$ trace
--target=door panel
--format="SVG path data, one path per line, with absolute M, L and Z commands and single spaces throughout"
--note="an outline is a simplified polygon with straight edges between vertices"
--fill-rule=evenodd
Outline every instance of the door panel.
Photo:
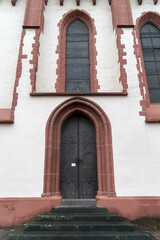
M 77 178 L 78 174 L 77 170 L 78 171 L 77 167 L 72 167 L 71 165 L 77 160 L 78 150 L 78 133 L 77 122 L 78 120 L 76 115 L 65 122 L 62 129 L 61 144 L 61 172 L 60 177 L 61 181 L 60 182 L 61 186 L 60 187 L 63 194 L 63 198 L 70 198 L 70 199 L 74 198 L 78 198 L 78 180 Z
M 95 198 L 97 190 L 97 172 L 96 149 L 96 138 L 94 125 L 92 123 L 89 119 L 83 116 L 79 115 L 75 115 L 68 119 L 63 126 L 62 130 L 61 147 L 61 170 L 60 183 L 61 193 L 63 198 L 72 198 L 74 199 L 79 198 L 84 199 L 91 198 Z
M 97 173 L 96 168 L 97 170 L 96 151 L 96 138 L 94 125 L 92 123 L 88 118 L 85 118 L 80 116 L 79 119 L 79 158 L 80 162 L 79 167 L 79 183 L 80 181 L 79 188 L 79 192 L 80 198 L 95 198 L 95 197 L 97 190 Z

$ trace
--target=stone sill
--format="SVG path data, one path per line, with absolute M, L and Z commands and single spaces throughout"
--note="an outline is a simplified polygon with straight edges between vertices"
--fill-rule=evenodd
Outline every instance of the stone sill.
M 146 112 L 146 117 L 145 122 L 148 123 L 160 123 L 160 104 L 156 103 L 155 104 L 151 103 L 149 107 L 147 107 Z
M 14 122 L 12 118 L 11 117 L 11 111 L 13 110 L 9 109 L 0 109 L 0 124 L 13 124 Z
M 57 96 L 55 97 L 60 96 L 126 96 L 129 94 L 125 92 L 103 92 L 87 93 L 73 93 L 57 92 L 32 92 L 31 91 L 30 96 L 36 97 L 37 95 L 37 97 L 42 96 Z

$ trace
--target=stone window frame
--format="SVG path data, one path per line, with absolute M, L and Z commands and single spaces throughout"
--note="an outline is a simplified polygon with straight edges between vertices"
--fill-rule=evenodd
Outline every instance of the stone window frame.
M 72 10 L 64 14 L 62 18 L 58 24 L 59 29 L 58 44 L 56 52 L 58 54 L 57 67 L 56 71 L 57 77 L 55 87 L 57 93 L 65 93 L 65 65 L 66 45 L 66 31 L 70 23 L 77 19 L 78 19 L 84 23 L 88 28 L 89 32 L 89 42 L 90 62 L 90 77 L 91 93 L 96 93 L 100 87 L 98 84 L 97 73 L 96 64 L 97 66 L 97 61 L 96 56 L 97 58 L 96 43 L 96 38 L 97 32 L 95 27 L 94 20 L 86 11 L 77 9 L 76 10 Z
M 137 62 L 137 66 L 139 83 L 140 91 L 142 98 L 140 102 L 142 109 L 140 113 L 140 116 L 145 116 L 145 122 L 148 123 L 159 123 L 160 121 L 160 103 L 151 103 L 150 100 L 147 78 L 144 61 L 140 37 L 140 30 L 143 25 L 147 23 L 150 23 L 154 25 L 159 29 L 160 29 L 160 14 L 156 12 L 152 12 L 150 11 L 148 12 L 144 12 L 136 21 L 136 23 L 133 31 L 134 43 L 134 51 L 136 58 Z

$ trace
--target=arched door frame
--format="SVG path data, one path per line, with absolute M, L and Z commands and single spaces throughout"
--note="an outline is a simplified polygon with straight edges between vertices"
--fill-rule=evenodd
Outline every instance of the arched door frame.
M 66 32 L 68 27 L 70 23 L 78 19 L 84 23 L 87 27 L 89 31 L 89 42 L 90 62 L 90 80 L 91 92 L 97 92 L 99 88 L 97 76 L 97 72 L 96 67 L 97 63 L 96 56 L 97 58 L 96 43 L 96 34 L 97 34 L 94 22 L 94 20 L 86 11 L 77 9 L 76 10 L 72 10 L 63 15 L 63 17 L 59 23 L 58 25 L 59 29 L 58 44 L 56 53 L 58 54 L 57 67 L 57 78 L 55 86 L 56 90 L 56 92 L 65 92 L 65 64 L 66 44 Z
M 107 116 L 101 108 L 94 102 L 90 100 L 80 97 L 74 97 L 65 101 L 57 107 L 55 109 L 51 114 L 47 122 L 46 129 L 45 155 L 44 183 L 44 188 L 42 196 L 60 196 L 60 163 L 61 129 L 64 122 L 71 116 L 77 113 L 81 114 L 89 118 L 93 123 L 95 127 L 96 133 L 97 157 L 97 169 L 98 187 L 97 196 L 107 196 L 112 197 L 116 195 L 115 191 L 114 176 L 112 145 L 111 125 L 109 120 Z

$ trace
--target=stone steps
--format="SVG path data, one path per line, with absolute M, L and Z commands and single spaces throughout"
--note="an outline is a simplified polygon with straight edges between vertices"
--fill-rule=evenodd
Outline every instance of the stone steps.
M 107 208 L 101 207 L 82 207 L 84 206 L 79 207 L 77 206 L 73 207 L 69 207 L 63 206 L 65 207 L 56 207 L 51 209 L 51 213 L 58 214 L 66 214 L 70 213 L 75 214 L 73 213 L 77 214 L 79 213 L 82 214 L 107 214 L 108 212 Z
M 9 234 L 9 240 L 155 240 L 155 238 L 151 235 L 138 229 L 137 226 L 129 222 L 129 221 L 115 213 L 109 213 L 106 208 L 77 206 L 69 207 L 64 207 L 60 207 L 52 208 L 51 212 L 42 214 L 16 229 L 16 231 Z
M 67 215 L 63 214 L 59 215 L 47 214 L 40 214 L 35 220 L 35 221 L 42 222 L 68 222 L 70 221 L 75 222 L 94 221 L 117 221 L 122 221 L 125 219 L 117 215 L 84 215 L 70 215 L 72 214 Z
M 92 207 L 96 207 L 97 205 L 97 201 L 94 199 L 62 199 L 61 206 L 64 207 L 74 207 L 72 206 L 77 207 L 75 206 L 79 207 L 83 207 L 81 206 L 86 207 L 84 206 Z
M 24 227 L 24 231 L 65 231 L 82 231 L 86 232 L 95 231 L 118 231 L 122 232 L 125 231 L 129 231 L 131 232 L 135 230 L 135 228 L 134 224 L 129 224 L 128 222 L 116 223 L 104 223 L 106 222 L 100 223 L 86 223 L 86 222 L 82 224 L 83 223 L 77 223 L 73 222 L 64 224 L 60 223 L 56 224 L 43 222 L 45 223 L 41 224 L 34 223 L 30 224 L 25 224 Z
M 12 234 L 9 235 L 9 240 L 64 240 L 62 239 L 67 240 L 150 240 L 152 239 L 150 234 L 149 233 L 129 232 L 122 232 L 124 233 L 116 232 L 91 232 L 88 233 L 84 232 L 58 232 L 52 231 L 50 232 L 25 232 L 20 233 Z

